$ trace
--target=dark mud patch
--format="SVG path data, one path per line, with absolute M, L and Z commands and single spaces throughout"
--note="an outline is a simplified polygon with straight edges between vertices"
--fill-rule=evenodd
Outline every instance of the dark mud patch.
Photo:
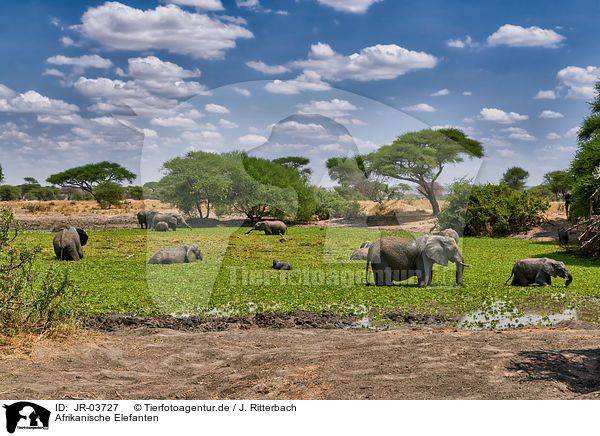
M 392 321 L 399 323 L 411 325 L 445 326 L 449 323 L 455 323 L 459 319 L 436 314 L 418 313 L 414 313 L 403 311 L 395 311 L 384 314 L 384 317 Z
M 163 328 L 188 331 L 221 331 L 233 328 L 245 329 L 256 328 L 268 328 L 281 329 L 285 328 L 344 329 L 354 327 L 357 317 L 329 312 L 293 311 L 295 312 L 272 312 L 226 317 L 212 317 L 188 316 L 184 317 L 164 316 L 139 316 L 123 314 L 91 315 L 84 319 L 84 324 L 90 328 L 107 331 L 138 328 L 159 329 Z

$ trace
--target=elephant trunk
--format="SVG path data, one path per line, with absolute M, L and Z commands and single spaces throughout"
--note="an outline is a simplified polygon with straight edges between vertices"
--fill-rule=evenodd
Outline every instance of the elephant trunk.
M 461 261 L 456 263 L 456 286 L 462 286 L 463 273 L 465 264 Z
M 573 277 L 571 273 L 569 272 L 567 272 L 565 286 L 569 286 L 572 281 L 573 281 Z

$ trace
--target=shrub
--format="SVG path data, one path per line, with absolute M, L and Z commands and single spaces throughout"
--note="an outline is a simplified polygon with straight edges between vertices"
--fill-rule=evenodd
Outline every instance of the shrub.
M 19 223 L 15 221 L 12 212 L 7 209 L 0 209 L 0 334 L 9 336 L 19 333 L 48 334 L 57 331 L 57 328 L 74 319 L 76 312 L 76 290 L 70 281 L 68 272 L 51 269 L 45 273 L 36 272 L 34 265 L 35 260 L 41 251 L 39 246 L 29 247 L 25 244 L 17 244 L 16 239 L 20 229 Z
M 451 185 L 446 207 L 438 219 L 437 228 L 453 228 L 460 233 L 464 225 L 464 235 L 481 236 L 498 236 L 518 232 L 525 231 L 538 224 L 543 220 L 543 214 L 549 207 L 549 203 L 545 200 L 536 197 L 527 192 L 516 191 L 505 185 L 488 185 L 470 187 L 468 181 L 462 180 Z
M 127 197 L 134 200 L 143 200 L 144 198 L 144 188 L 143 188 L 139 186 L 130 186 L 127 191 Z
M 97 201 L 102 208 L 113 206 L 118 206 L 124 198 L 124 189 L 118 183 L 114 182 L 107 181 L 99 184 L 94 188 L 94 194 Z
M 349 201 L 342 197 L 338 192 L 329 190 L 322 188 L 316 188 L 315 193 L 315 197 L 318 205 L 317 210 L 317 214 L 320 219 L 337 218 L 345 218 L 350 219 L 355 218 L 361 215 L 361 211 L 360 204 L 356 201 Z
M 0 201 L 13 201 L 21 199 L 21 192 L 20 188 L 14 186 L 6 185 L 2 185 L 0 188 Z

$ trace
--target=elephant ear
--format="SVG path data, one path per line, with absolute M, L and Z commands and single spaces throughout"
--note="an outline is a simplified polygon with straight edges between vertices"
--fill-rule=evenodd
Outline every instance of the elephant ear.
M 541 268 L 544 273 L 548 274 L 552 277 L 557 277 L 557 275 L 554 268 L 553 261 L 549 259 L 545 259 L 545 260 Z
M 442 239 L 438 237 L 430 237 L 426 240 L 424 253 L 427 257 L 436 263 L 444 266 L 448 266 L 448 258 L 444 244 Z
M 76 230 L 79 236 L 81 246 L 85 246 L 88 240 L 88 236 L 86 232 L 82 229 L 78 228 L 76 228 Z
M 186 255 L 185 259 L 187 263 L 193 262 L 197 260 L 197 258 L 194 252 L 194 247 L 193 245 L 189 245 L 187 248 Z

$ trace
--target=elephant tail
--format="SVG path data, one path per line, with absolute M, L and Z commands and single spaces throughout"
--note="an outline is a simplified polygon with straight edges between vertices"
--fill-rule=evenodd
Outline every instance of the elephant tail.
M 370 286 L 369 281 L 369 260 L 367 256 L 366 268 L 365 279 L 365 286 Z
M 504 284 L 505 285 L 507 285 L 509 281 L 510 281 L 514 274 L 514 269 L 512 272 L 511 270 L 511 274 L 510 276 L 506 281 Z

